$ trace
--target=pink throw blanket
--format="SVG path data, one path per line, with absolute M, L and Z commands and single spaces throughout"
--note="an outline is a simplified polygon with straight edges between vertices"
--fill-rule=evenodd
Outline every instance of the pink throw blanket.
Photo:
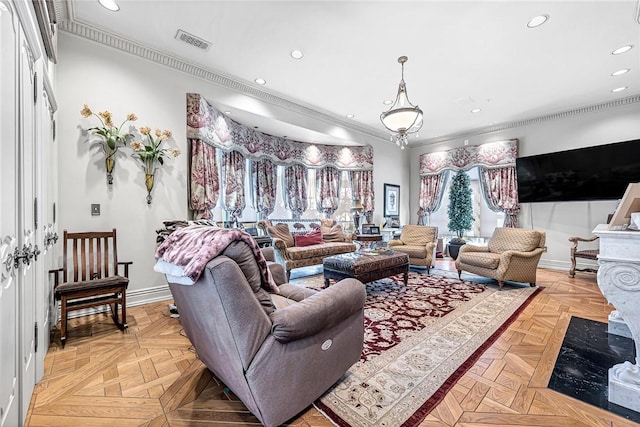
M 203 225 L 192 225 L 185 227 L 179 228 L 168 236 L 164 242 L 157 248 L 155 258 L 177 266 L 184 270 L 184 275 L 196 282 L 202 273 L 207 263 L 220 254 L 234 241 L 243 241 L 250 247 L 260 268 L 262 288 L 270 292 L 278 293 L 278 288 L 273 279 L 263 254 L 254 239 L 248 233 L 238 230 L 220 228 Z

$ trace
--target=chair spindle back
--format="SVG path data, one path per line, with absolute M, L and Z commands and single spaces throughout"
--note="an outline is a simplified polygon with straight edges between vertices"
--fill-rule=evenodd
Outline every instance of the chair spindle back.
M 116 228 L 109 232 L 90 232 L 68 233 L 65 229 L 63 239 L 63 278 L 64 282 L 73 281 L 73 282 L 91 280 L 117 275 L 117 259 Z

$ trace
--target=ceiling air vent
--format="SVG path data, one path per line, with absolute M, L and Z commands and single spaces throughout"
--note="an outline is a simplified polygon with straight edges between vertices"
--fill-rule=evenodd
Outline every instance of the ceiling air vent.
M 211 43 L 205 40 L 188 33 L 182 30 L 178 30 L 178 31 L 175 37 L 176 39 L 193 46 L 206 51 L 211 47 Z

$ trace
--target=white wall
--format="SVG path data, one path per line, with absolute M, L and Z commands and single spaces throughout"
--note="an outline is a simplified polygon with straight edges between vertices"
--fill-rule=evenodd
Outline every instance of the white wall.
M 59 208 L 60 228 L 76 231 L 118 229 L 119 259 L 133 261 L 128 299 L 134 304 L 168 296 L 165 278 L 153 271 L 156 232 L 166 219 L 186 219 L 188 214 L 187 199 L 186 92 L 202 93 L 209 100 L 233 99 L 239 107 L 244 99 L 230 90 L 158 64 L 62 32 L 59 36 L 57 90 L 59 109 L 58 123 L 59 165 Z M 131 149 L 122 150 L 116 164 L 113 185 L 107 186 L 103 155 L 97 155 L 84 141 L 80 111 L 86 102 L 94 111 L 110 110 L 118 124 L 131 111 L 139 117 L 135 127 L 147 126 L 171 130 L 178 147 L 184 155 L 169 161 L 157 175 L 152 204 L 147 206 L 143 174 L 137 163 L 130 157 Z M 391 144 L 369 141 L 374 148 L 374 178 L 376 197 L 374 223 L 382 222 L 383 200 L 383 183 L 391 183 L 401 185 L 401 206 L 409 206 L 409 164 L 404 152 Z M 102 212 L 100 216 L 91 216 L 90 207 L 91 203 L 100 203 Z M 401 221 L 406 224 L 410 214 L 409 209 L 401 208 Z
M 546 120 L 523 126 L 506 130 L 467 137 L 470 145 L 480 145 L 484 143 L 514 138 L 519 140 L 519 157 L 612 143 L 640 138 L 640 102 L 623 106 L 551 120 Z M 608 215 L 615 210 L 617 201 L 592 201 L 590 202 L 564 202 L 530 203 L 522 204 L 519 219 L 519 225 L 524 228 L 533 228 L 547 233 L 547 252 L 543 255 L 540 266 L 550 268 L 569 269 L 570 244 L 567 239 L 571 236 L 589 237 L 597 224 L 605 223 Z M 443 151 L 463 146 L 464 140 L 456 139 L 434 145 L 412 148 L 411 153 L 411 210 L 416 212 L 419 190 L 419 156 L 424 153 Z

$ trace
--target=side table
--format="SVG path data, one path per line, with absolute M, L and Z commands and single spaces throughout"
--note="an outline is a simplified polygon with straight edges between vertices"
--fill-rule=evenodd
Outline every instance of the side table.
M 272 241 L 271 237 L 267 236 L 252 236 L 254 240 L 255 240 L 259 247 L 268 247 L 272 245 Z

